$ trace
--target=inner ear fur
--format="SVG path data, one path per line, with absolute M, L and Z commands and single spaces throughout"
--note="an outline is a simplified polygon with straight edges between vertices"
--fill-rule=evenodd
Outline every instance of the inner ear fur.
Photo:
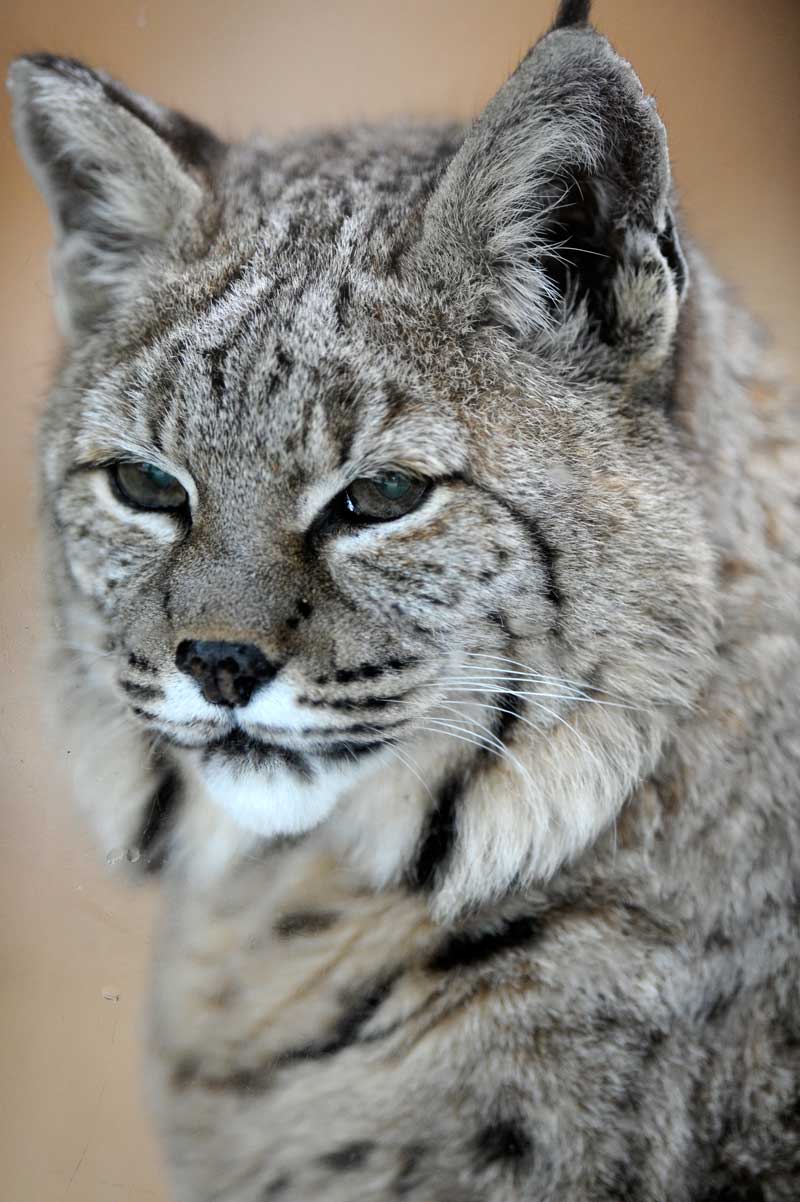
M 64 333 L 70 338 L 88 333 L 141 285 L 141 274 L 153 260 L 165 257 L 191 227 L 207 193 L 211 173 L 225 146 L 206 128 L 131 91 L 108 76 L 71 59 L 38 53 L 14 61 L 9 74 L 16 137 L 23 156 L 49 207 L 56 238 L 54 265 L 57 311 Z
M 466 277 L 477 320 L 498 324 L 515 337 L 545 350 L 580 338 L 608 361 L 603 370 L 623 373 L 655 369 L 668 353 L 688 278 L 671 207 L 671 184 L 665 132 L 652 100 L 646 97 L 634 71 L 592 27 L 583 24 L 553 30 L 537 43 L 473 125 L 428 205 L 423 228 L 423 262 L 457 286 L 456 273 Z

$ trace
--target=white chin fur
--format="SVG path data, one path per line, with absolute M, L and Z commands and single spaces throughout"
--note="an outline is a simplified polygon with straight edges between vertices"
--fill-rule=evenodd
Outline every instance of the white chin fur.
M 327 772 L 310 780 L 304 780 L 291 770 L 263 768 L 259 769 L 212 762 L 201 767 L 200 773 L 210 798 L 223 809 L 241 826 L 262 836 L 292 835 L 308 831 L 324 820 L 333 809 L 342 792 L 355 778 L 352 770 Z

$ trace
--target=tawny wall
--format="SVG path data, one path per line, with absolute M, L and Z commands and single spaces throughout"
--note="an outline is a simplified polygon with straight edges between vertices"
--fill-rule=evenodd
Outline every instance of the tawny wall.
M 136 1042 L 154 897 L 108 886 L 72 814 L 65 782 L 69 748 L 44 739 L 39 716 L 34 509 L 31 466 L 36 414 L 54 352 L 46 258 L 49 235 L 45 211 L 14 151 L 3 97 L 0 120 L 0 346 L 3 385 L 0 394 L 0 791 L 2 799 L 0 882 L 0 1202 L 161 1202 L 165 1197 L 153 1144 L 141 1111 Z M 471 114 L 487 99 L 550 18 L 549 0 L 96 0 L 3 0 L 0 69 L 18 52 L 44 48 L 85 58 L 165 101 L 193 112 L 227 135 L 394 114 Z M 692 228 L 754 309 L 771 325 L 795 365 L 800 361 L 795 335 L 800 294 L 800 241 L 798 237 L 800 4 L 787 0 L 596 0 L 596 21 L 633 61 L 668 125 L 675 172 Z

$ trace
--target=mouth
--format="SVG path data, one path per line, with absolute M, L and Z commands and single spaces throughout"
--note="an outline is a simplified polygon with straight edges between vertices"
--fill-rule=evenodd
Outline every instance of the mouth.
M 336 739 L 318 739 L 310 743 L 305 740 L 302 748 L 252 734 L 239 726 L 206 744 L 202 753 L 204 763 L 217 759 L 255 769 L 281 767 L 291 769 L 300 776 L 310 776 L 309 760 L 313 760 L 331 763 L 354 762 L 394 744 L 396 739 L 378 730 L 359 725 L 336 730 Z M 371 733 L 371 738 L 355 737 Z
M 314 742 L 306 741 L 301 749 L 274 740 L 271 729 L 267 738 L 236 726 L 206 742 L 200 752 L 200 769 L 210 796 L 244 828 L 266 836 L 299 834 L 314 827 L 330 813 L 342 792 L 370 769 L 369 758 L 386 749 L 396 740 L 384 735 L 367 740 L 339 737 L 338 741 Z

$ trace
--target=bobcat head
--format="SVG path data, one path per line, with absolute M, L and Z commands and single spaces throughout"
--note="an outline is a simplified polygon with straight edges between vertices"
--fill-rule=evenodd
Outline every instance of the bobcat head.
M 631 68 L 585 20 L 587 5 L 569 4 L 472 126 L 351 128 L 281 141 L 226 145 L 206 129 L 76 62 L 39 54 L 18 60 L 10 72 L 18 141 L 53 215 L 57 307 L 66 346 L 42 432 L 42 479 L 55 611 L 61 627 L 61 704 L 81 752 L 79 789 L 107 844 L 157 850 L 156 819 L 181 781 L 188 808 L 204 794 L 258 835 L 300 834 L 335 814 L 377 881 L 407 877 L 455 905 L 552 872 L 596 838 L 654 762 L 677 714 L 691 704 L 704 679 L 713 629 L 712 557 L 692 469 L 673 415 L 676 357 L 687 273 L 676 230 L 664 129 Z

